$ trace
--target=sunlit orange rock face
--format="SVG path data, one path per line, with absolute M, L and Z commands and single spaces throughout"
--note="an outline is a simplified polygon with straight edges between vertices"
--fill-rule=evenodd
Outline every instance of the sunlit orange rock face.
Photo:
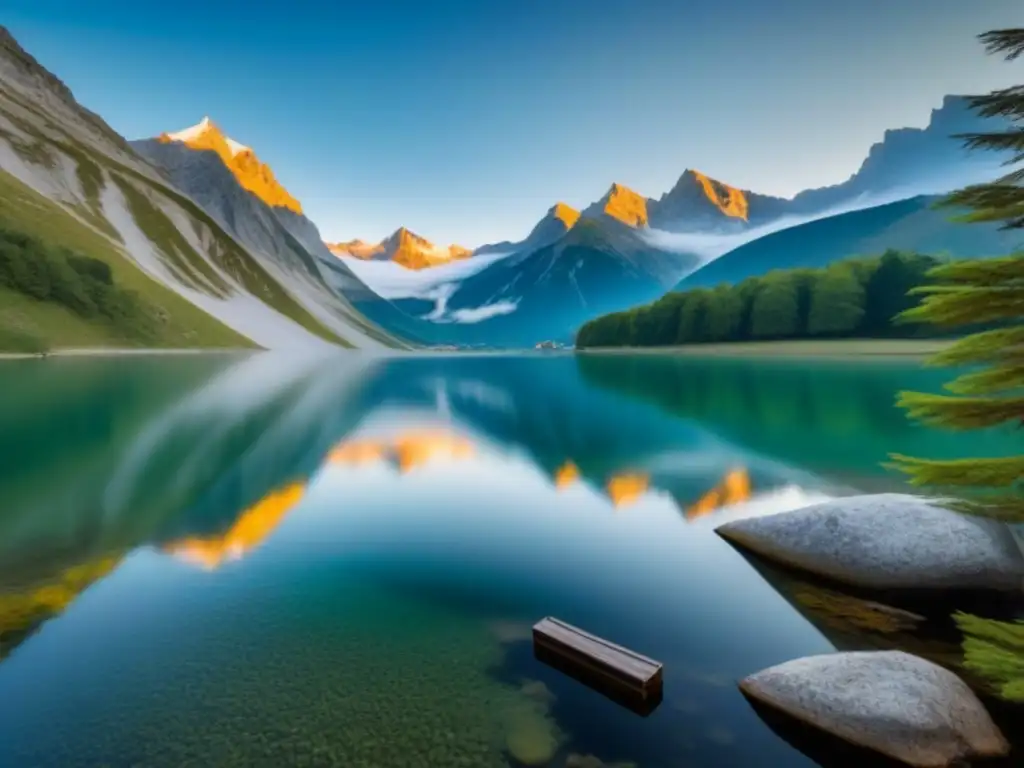
M 568 205 L 562 202 L 558 202 L 551 208 L 551 216 L 556 220 L 562 222 L 567 230 L 573 227 L 580 217 L 580 212 Z
M 403 227 L 379 243 L 373 244 L 358 240 L 336 243 L 326 243 L 329 250 L 336 256 L 370 260 L 391 261 L 408 269 L 417 270 L 433 267 L 470 257 L 473 251 L 455 244 L 447 246 L 438 246 Z
M 744 220 L 748 220 L 749 202 L 746 195 L 743 191 L 713 179 L 693 169 L 693 175 L 702 188 L 707 199 L 718 208 L 721 212 L 727 216 Z
M 751 485 L 748 472 L 743 467 L 729 471 L 717 486 L 705 494 L 687 510 L 686 515 L 687 519 L 696 519 L 723 507 L 747 501 L 751 498 Z
M 568 487 L 575 483 L 580 477 L 580 472 L 578 467 L 571 461 L 567 461 L 556 470 L 554 477 L 555 487 L 558 489 L 563 489 Z
M 632 227 L 647 226 L 648 220 L 647 199 L 630 189 L 616 182 L 611 188 L 606 198 L 603 208 L 603 213 Z
M 649 486 L 649 478 L 646 474 L 638 473 L 624 473 L 611 477 L 606 484 L 606 491 L 613 504 L 617 508 L 628 506 L 639 500 L 647 490 Z
M 288 209 L 298 214 L 302 213 L 301 205 L 276 179 L 271 169 L 259 160 L 251 148 L 240 144 L 226 136 L 207 116 L 199 124 L 179 132 L 161 134 L 157 140 L 167 143 L 177 141 L 197 150 L 213 150 L 231 171 L 241 186 L 270 206 Z
M 262 543 L 277 527 L 284 518 L 299 502 L 305 494 L 305 484 L 294 483 L 269 494 L 241 514 L 233 526 L 224 535 L 206 538 L 191 538 L 169 544 L 164 551 L 210 570 L 217 568 L 225 561 L 239 559 Z
M 383 245 L 380 243 L 369 243 L 359 239 L 335 243 L 325 243 L 329 251 L 336 256 L 342 257 L 346 256 L 363 260 L 370 260 L 383 254 Z

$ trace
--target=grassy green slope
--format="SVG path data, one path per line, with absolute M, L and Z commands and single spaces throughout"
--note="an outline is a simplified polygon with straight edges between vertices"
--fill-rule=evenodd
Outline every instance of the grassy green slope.
M 0 225 L 29 235 L 50 244 L 59 245 L 109 264 L 116 284 L 134 292 L 153 316 L 160 318 L 159 333 L 154 345 L 164 348 L 204 347 L 209 348 L 254 347 L 250 340 L 230 329 L 142 271 L 112 245 L 108 239 L 72 216 L 60 206 L 39 194 L 5 172 L 0 171 Z M 59 306 L 6 292 L 0 295 L 0 345 L 7 341 L 7 350 L 28 351 L 21 348 L 28 339 L 45 348 L 86 346 L 125 347 L 137 346 L 137 341 L 119 336 L 101 320 L 86 320 Z

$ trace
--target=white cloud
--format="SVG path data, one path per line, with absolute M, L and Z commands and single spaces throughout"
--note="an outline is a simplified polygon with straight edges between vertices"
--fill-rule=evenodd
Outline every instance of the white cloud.
M 517 309 L 518 301 L 501 301 L 475 308 L 460 309 L 450 313 L 450 317 L 454 322 L 467 324 L 476 323 L 498 316 L 512 313 Z
M 365 261 L 348 257 L 343 261 L 358 277 L 380 296 L 390 300 L 415 298 L 434 302 L 434 308 L 421 318 L 432 322 L 472 324 L 515 311 L 519 302 L 505 301 L 474 308 L 465 308 L 449 312 L 447 308 L 447 302 L 457 289 L 461 281 L 510 255 L 508 252 L 478 256 L 423 270 L 411 270 L 389 261 Z
M 389 261 L 364 261 L 359 259 L 342 257 L 343 263 L 377 294 L 387 299 L 418 298 L 436 300 L 438 291 L 447 285 L 456 284 L 511 254 L 499 253 L 472 257 L 421 270 L 411 270 Z

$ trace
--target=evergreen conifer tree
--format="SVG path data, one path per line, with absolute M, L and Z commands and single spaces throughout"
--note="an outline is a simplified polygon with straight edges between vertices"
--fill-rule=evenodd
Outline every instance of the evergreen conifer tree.
M 1024 251 L 1005 258 L 942 265 L 930 271 L 937 284 L 919 290 L 927 294 L 921 305 L 902 314 L 909 319 L 950 327 L 995 322 L 1001 327 L 966 336 L 932 360 L 938 365 L 975 365 L 979 370 L 964 374 L 948 385 L 953 396 L 902 392 L 900 402 L 913 417 L 934 425 L 964 430 L 1008 423 L 1024 428 Z M 980 489 L 984 495 L 962 506 L 967 511 L 1024 523 L 1024 455 L 1009 458 L 932 461 L 893 455 L 897 465 L 910 474 L 912 483 Z M 1024 702 L 1024 619 L 1008 623 L 958 612 L 954 617 L 964 636 L 964 665 L 987 680 L 1003 698 Z M 1024 168 L 1019 168 L 988 184 L 973 185 L 951 195 L 943 204 L 965 208 L 970 212 L 962 219 L 969 222 L 1001 222 L 1003 228 L 1024 231 Z M 972 99 L 972 106 L 982 115 L 1009 119 L 1007 130 L 964 136 L 968 148 L 1009 151 L 1008 166 L 1024 162 L 1024 86 L 1015 86 Z M 1024 29 L 1004 29 L 979 36 L 989 52 L 1002 54 L 1011 61 L 1024 54 Z
M 932 359 L 931 364 L 950 366 L 977 366 L 981 369 L 963 374 L 946 386 L 952 394 L 900 393 L 899 404 L 908 410 L 910 416 L 927 424 L 956 430 L 969 430 L 1009 423 L 1024 427 L 1024 250 L 1008 257 L 943 264 L 928 272 L 935 283 L 914 290 L 925 295 L 920 304 L 900 315 L 902 319 L 945 327 L 997 324 L 998 328 L 968 335 Z M 909 474 L 913 485 L 956 486 L 968 491 L 978 491 L 964 507 L 967 511 L 1024 523 L 1024 454 L 1016 457 L 938 461 L 893 455 L 896 466 Z M 964 222 L 1001 222 L 1002 228 L 1020 230 L 1024 240 L 1024 169 L 1018 168 L 990 183 L 971 186 L 950 195 L 942 205 L 968 209 Z M 1008 118 L 1006 130 L 962 136 L 969 148 L 1009 151 L 1008 165 L 1024 163 L 1024 86 L 1015 86 L 971 99 L 971 106 L 984 116 Z M 990 53 L 1002 53 L 1011 61 L 1024 54 L 1024 28 L 988 32 L 979 37 Z

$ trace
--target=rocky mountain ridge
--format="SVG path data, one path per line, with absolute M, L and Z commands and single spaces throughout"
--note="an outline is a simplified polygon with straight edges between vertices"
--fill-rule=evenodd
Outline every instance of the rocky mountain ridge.
M 472 256 L 474 251 L 458 245 L 439 246 L 405 228 L 401 227 L 388 237 L 378 243 L 368 243 L 359 239 L 327 245 L 328 250 L 335 256 L 377 261 L 390 261 L 408 269 L 417 270 L 445 264 Z

